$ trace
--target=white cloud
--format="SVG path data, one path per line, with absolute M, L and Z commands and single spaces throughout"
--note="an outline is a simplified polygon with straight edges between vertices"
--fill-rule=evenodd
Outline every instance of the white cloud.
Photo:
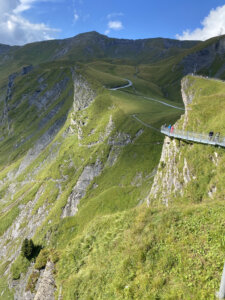
M 77 20 L 78 22 L 79 16 L 76 10 L 74 10 L 74 19 L 75 23 Z
M 31 7 L 32 3 L 33 3 L 37 0 L 20 0 L 19 3 L 19 5 L 12 11 L 16 14 L 20 13 L 26 10 L 29 10 Z
M 175 38 L 182 40 L 204 40 L 223 34 L 225 34 L 225 5 L 224 5 L 211 10 L 208 16 L 204 18 L 204 20 L 200 23 L 202 24 L 202 28 L 197 28 L 191 32 L 188 28 L 188 30 L 183 31 L 182 35 L 177 34 Z
M 123 29 L 123 25 L 121 21 L 109 21 L 108 24 L 108 28 L 111 29 L 115 30 L 119 30 Z
M 47 1 L 45 0 L 1 0 L 0 11 L 0 43 L 14 45 L 20 45 L 36 41 L 52 39 L 54 34 L 60 30 L 49 27 L 43 23 L 32 23 L 28 20 L 22 16 L 22 12 L 30 9 L 33 3 Z
M 122 23 L 121 21 L 117 19 L 116 21 L 115 18 L 123 17 L 125 15 L 121 12 L 114 12 L 109 14 L 105 17 L 110 21 L 108 21 L 107 28 L 104 33 L 107 35 L 112 31 L 110 30 L 122 30 L 124 28 Z
M 121 12 L 117 13 L 111 13 L 107 15 L 107 19 L 111 19 L 117 17 L 121 17 L 125 15 Z

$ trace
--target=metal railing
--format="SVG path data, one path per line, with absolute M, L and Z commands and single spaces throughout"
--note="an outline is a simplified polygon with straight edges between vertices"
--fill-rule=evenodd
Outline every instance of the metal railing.
M 177 129 L 173 129 L 169 128 L 164 125 L 161 128 L 161 133 L 162 133 L 170 137 L 172 137 L 180 139 L 192 141 L 205 144 L 216 145 L 223 147 L 225 147 L 225 137 L 215 134 L 213 136 L 209 136 L 209 134 L 196 133 L 196 132 L 185 131 Z

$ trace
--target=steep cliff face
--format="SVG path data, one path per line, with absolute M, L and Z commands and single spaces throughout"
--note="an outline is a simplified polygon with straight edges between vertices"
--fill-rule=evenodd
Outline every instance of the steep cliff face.
M 215 60 L 216 59 L 221 62 L 220 67 L 218 64 L 217 73 L 215 74 L 210 74 L 211 76 L 214 75 L 219 77 L 224 71 L 224 62 L 223 62 L 225 51 L 225 38 L 224 36 L 219 39 L 213 43 L 200 50 L 190 54 L 184 57 L 181 63 L 184 67 L 183 72 L 185 75 L 187 74 L 196 72 L 203 69 L 208 70 L 210 70 L 211 65 L 212 65 Z
M 196 202 L 209 201 L 210 199 L 225 200 L 225 195 L 223 187 L 224 183 L 224 169 L 225 155 L 224 148 L 188 142 L 166 137 L 164 141 L 161 158 L 151 191 L 148 198 L 148 205 L 157 201 L 161 202 L 168 206 L 173 203 L 179 201 L 187 201 Z M 225 127 L 223 117 L 225 110 L 225 83 L 220 81 L 212 80 L 199 77 L 187 76 L 182 81 L 182 93 L 185 106 L 185 113 L 175 125 L 175 128 L 202 133 L 207 133 L 210 131 L 219 132 L 225 139 Z
M 13 270 L 13 265 L 18 265 L 24 259 L 20 254 L 22 240 L 26 238 L 33 238 L 39 228 L 44 222 L 52 207 L 52 205 L 44 200 L 47 190 L 51 191 L 51 197 L 58 199 L 62 192 L 62 186 L 63 182 L 68 181 L 68 177 L 61 174 L 58 179 L 52 178 L 43 180 L 39 176 L 55 159 L 60 157 L 59 153 L 60 145 L 59 141 L 55 140 L 58 132 L 64 127 L 67 117 L 69 122 L 62 132 L 62 136 L 66 137 L 70 131 L 70 127 L 75 113 L 88 107 L 96 95 L 87 82 L 82 77 L 78 75 L 71 69 L 70 75 L 63 72 L 57 76 L 53 82 L 49 83 L 45 74 L 39 76 L 37 83 L 38 87 L 33 87 L 30 83 L 32 76 L 27 78 L 28 83 L 30 90 L 29 92 L 17 95 L 17 85 L 15 81 L 18 75 L 20 81 L 20 76 L 27 75 L 32 69 L 24 68 L 21 74 L 14 74 L 10 76 L 5 101 L 8 108 L 3 110 L 11 115 L 11 122 L 8 122 L 8 116 L 4 114 L 7 123 L 11 123 L 11 133 L 2 123 L 2 134 L 8 138 L 7 133 L 19 139 L 24 138 L 21 142 L 14 140 L 15 150 L 22 149 L 25 153 L 15 166 L 7 172 L 1 175 L 0 188 L 5 191 L 0 195 L 1 205 L 1 217 L 3 217 L 0 240 L 0 263 L 7 259 L 8 263 L 4 270 L 4 275 L 8 277 L 9 281 L 9 286 L 14 288 L 15 292 L 15 299 L 54 299 L 54 294 L 55 288 L 54 283 L 53 264 L 49 261 L 44 271 L 40 272 L 34 269 L 33 263 L 26 271 L 25 274 L 17 275 L 16 267 L 13 272 L 13 282 L 10 273 L 10 269 Z M 28 110 L 31 106 L 34 117 L 39 116 L 32 128 L 32 136 L 26 137 L 29 133 L 29 128 L 24 127 L 18 136 L 18 129 L 14 124 L 21 115 L 17 111 L 21 105 Z M 92 177 L 90 173 L 92 166 L 85 166 L 80 180 L 76 186 L 80 183 L 84 185 L 81 196 L 84 196 L 87 187 L 93 178 L 98 175 L 98 171 L 94 172 Z M 70 84 L 73 79 L 74 86 L 74 97 L 68 97 L 68 99 L 61 99 L 66 95 L 70 94 Z M 34 278 L 38 279 L 33 288 L 32 293 L 27 287 L 34 276 Z M 12 221 L 8 224 L 4 219 L 14 211 Z M 30 148 L 27 152 L 25 146 L 29 139 L 33 139 L 33 143 L 28 144 Z M 28 117 L 24 122 L 30 122 Z M 4 148 L 4 141 L 2 141 L 2 148 Z M 76 206 L 70 208 L 74 211 Z M 70 116 L 67 115 L 70 108 Z M 45 158 L 39 158 L 43 154 Z

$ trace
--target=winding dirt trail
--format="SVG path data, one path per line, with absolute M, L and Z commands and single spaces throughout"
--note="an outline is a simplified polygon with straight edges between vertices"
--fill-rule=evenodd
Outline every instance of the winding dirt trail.
M 169 104 L 161 100 L 156 99 L 151 97 L 142 96 L 144 99 L 160 103 L 160 104 L 170 107 L 180 110 L 184 110 L 183 111 L 186 109 L 170 104 Z M 114 91 L 126 88 L 133 86 L 133 82 L 131 80 L 127 79 L 124 79 L 128 81 L 128 83 L 126 85 L 122 86 L 109 89 L 109 90 Z

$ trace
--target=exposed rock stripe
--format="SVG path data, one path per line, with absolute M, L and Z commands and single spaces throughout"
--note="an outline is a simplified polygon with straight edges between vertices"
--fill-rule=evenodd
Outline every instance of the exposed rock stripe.
M 54 264 L 50 261 L 48 261 L 42 278 L 41 278 L 39 286 L 36 294 L 34 298 L 34 300 L 53 300 L 55 299 L 54 295 L 55 289 L 55 282 L 53 274 L 54 274 Z

